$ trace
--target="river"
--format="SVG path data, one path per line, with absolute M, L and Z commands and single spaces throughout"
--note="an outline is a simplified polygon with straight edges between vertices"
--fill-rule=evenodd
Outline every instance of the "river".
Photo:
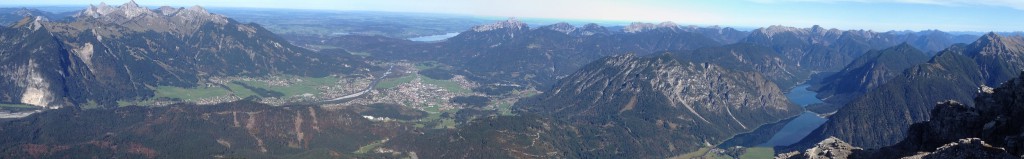
M 367 87 L 360 91 L 340 97 L 321 101 L 304 102 L 290 103 L 285 105 L 314 105 L 333 104 L 344 103 L 349 101 L 355 98 L 360 97 L 370 92 L 379 82 L 385 78 L 391 73 L 394 66 L 392 65 L 383 75 L 378 78 L 373 80 Z
M 759 146 L 787 146 L 795 143 L 807 136 L 810 132 L 819 127 L 827 121 L 827 118 L 820 117 L 815 113 L 807 111 L 801 114 L 793 120 L 788 123 L 766 142 Z M 810 87 L 808 83 L 795 87 L 786 94 L 787 97 L 790 101 L 803 107 L 813 104 L 822 103 L 823 101 L 815 97 L 817 93 L 806 89 Z

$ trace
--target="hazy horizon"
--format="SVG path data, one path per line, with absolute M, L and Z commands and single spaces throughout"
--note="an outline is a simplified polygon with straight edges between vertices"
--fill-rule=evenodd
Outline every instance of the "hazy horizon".
M 1024 15 L 1024 2 L 1006 1 L 913 0 L 755 0 L 682 2 L 649 0 L 624 2 L 612 1 L 579 1 L 575 0 L 550 2 L 529 0 L 512 2 L 436 1 L 431 0 L 400 3 L 395 0 L 371 1 L 358 0 L 350 1 L 335 1 L 317 0 L 297 2 L 270 0 L 249 1 L 245 3 L 232 3 L 228 0 L 214 0 L 208 1 L 188 0 L 171 2 L 146 0 L 135 0 L 143 7 L 157 7 L 166 5 L 180 7 L 198 5 L 209 8 L 226 9 L 234 8 L 315 10 L 332 11 L 359 11 L 413 13 L 428 13 L 470 16 L 491 19 L 514 17 L 526 20 L 590 22 L 625 25 L 631 22 L 642 22 L 655 23 L 670 21 L 683 25 L 709 26 L 714 25 L 749 29 L 779 25 L 806 28 L 814 25 L 845 30 L 902 31 L 938 30 L 954 32 L 1016 32 L 1024 30 L 1024 20 L 1013 15 Z M 13 0 L 0 2 L 0 7 L 39 7 L 43 6 L 82 7 L 103 2 L 113 6 L 124 4 L 129 0 L 107 1 Z

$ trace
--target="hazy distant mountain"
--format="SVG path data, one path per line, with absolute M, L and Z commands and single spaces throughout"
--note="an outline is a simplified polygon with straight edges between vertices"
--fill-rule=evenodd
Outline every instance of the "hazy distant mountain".
M 922 52 L 906 43 L 904 43 L 896 46 L 881 50 L 874 50 L 870 51 L 856 59 L 839 72 L 831 75 L 822 79 L 821 83 L 814 86 L 818 93 L 818 98 L 825 99 L 831 103 L 846 103 L 856 97 L 885 83 L 890 79 L 898 75 L 906 69 L 928 61 L 929 57 Z
M 32 8 L 0 8 L 0 24 L 5 26 L 10 25 L 23 19 L 26 17 L 42 17 L 49 20 L 61 20 L 70 16 L 71 16 L 72 12 L 62 13 L 53 13 L 40 10 Z
M 638 22 L 635 22 L 622 28 L 622 32 L 629 33 L 635 33 L 648 31 L 662 29 L 690 32 L 701 34 L 718 42 L 724 44 L 731 44 L 737 42 L 742 39 L 747 37 L 750 33 L 745 31 L 741 31 L 728 27 L 723 28 L 718 26 L 703 27 L 693 26 L 681 26 L 672 22 L 663 22 L 658 24 Z
M 225 76 L 263 76 L 273 74 L 288 74 L 308 76 L 325 76 L 333 72 L 352 72 L 363 66 L 362 62 L 317 53 L 293 46 L 279 37 L 255 24 L 241 24 L 221 15 L 211 14 L 201 7 L 181 8 L 163 7 L 153 10 L 138 6 L 133 1 L 117 7 L 101 4 L 78 12 L 70 22 L 50 22 L 40 18 L 14 25 L 23 32 L 42 32 L 13 38 L 46 39 L 48 43 L 27 43 L 17 40 L 6 41 L 2 43 L 23 44 L 20 49 L 53 48 L 42 53 L 55 55 L 44 56 L 40 53 L 13 51 L 3 60 L 12 60 L 2 72 L 26 72 L 22 74 L 5 76 L 3 88 L 11 90 L 25 90 L 0 92 L 3 102 L 26 103 L 41 106 L 68 106 L 92 101 L 102 105 L 112 105 L 119 99 L 153 96 L 149 87 L 165 85 L 185 87 L 194 86 L 210 77 Z M 30 72 L 49 72 L 53 75 L 43 75 L 39 78 L 26 76 Z M 46 59 L 53 62 L 45 63 L 41 60 L 30 60 L 32 56 L 61 57 Z M 17 84 L 26 82 L 35 84 Z
M 418 13 L 363 11 L 313 10 L 291 9 L 257 8 L 233 8 L 220 7 L 210 8 L 211 12 L 227 16 L 244 23 L 256 23 L 269 30 L 290 40 L 302 41 L 307 40 L 317 40 L 331 36 L 344 35 L 358 35 L 371 36 L 375 35 L 401 39 L 432 35 L 437 35 L 463 31 L 467 28 L 481 24 L 490 23 L 494 20 L 465 15 Z
M 627 53 L 648 54 L 654 52 L 669 51 L 686 54 L 682 59 L 715 63 L 733 69 L 753 70 L 761 73 L 782 87 L 788 88 L 808 79 L 812 73 L 827 71 L 838 71 L 845 65 L 869 50 L 886 48 L 902 43 L 924 43 L 930 46 L 952 45 L 956 36 L 937 31 L 915 32 L 891 32 L 881 33 L 859 30 L 842 31 L 837 29 L 825 29 L 819 26 L 805 29 L 779 26 L 758 29 L 750 33 L 736 30 L 731 28 L 680 26 L 670 22 L 656 24 L 639 22 L 614 30 L 594 24 L 578 27 L 565 23 L 558 23 L 533 29 L 518 20 L 509 20 L 492 24 L 480 26 L 438 43 L 421 43 L 383 37 L 361 36 L 345 36 L 325 41 L 324 44 L 339 46 L 350 51 L 370 53 L 374 57 L 392 60 L 433 60 L 463 68 L 463 74 L 479 76 L 483 78 L 540 86 L 549 85 L 557 79 L 570 73 L 587 63 L 602 57 Z M 738 41 L 743 44 L 727 45 Z M 931 35 L 925 38 L 917 34 Z
M 826 29 L 816 25 L 811 28 L 799 28 L 780 26 L 772 26 L 754 30 L 747 38 L 742 41 L 771 47 L 784 56 L 787 63 L 792 63 L 804 69 L 814 71 L 838 71 L 846 64 L 870 50 L 887 48 L 905 42 L 918 48 L 925 48 L 929 50 L 939 48 L 944 48 L 956 43 L 968 42 L 970 41 L 959 41 L 966 38 L 937 31 L 928 31 L 920 33 L 910 33 L 888 32 L 883 33 L 860 30 L 850 30 Z
M 930 56 L 935 54 L 940 51 L 948 47 L 952 44 L 961 43 L 968 43 L 972 42 L 978 38 L 978 35 L 964 34 L 953 34 L 940 31 L 936 30 L 924 30 L 926 31 L 914 32 L 909 32 L 905 34 L 909 40 L 906 42 L 921 50 Z
M 935 102 L 946 100 L 956 100 L 972 104 L 970 99 L 979 86 L 985 85 L 992 86 L 1017 76 L 1019 71 L 1024 69 L 1024 58 L 1018 55 L 1024 54 L 1024 40 L 1019 36 L 1008 37 L 990 33 L 970 44 L 951 47 L 935 56 L 927 63 L 910 68 L 877 88 L 866 93 L 842 108 L 823 125 L 802 141 L 804 145 L 819 141 L 829 136 L 835 136 L 856 146 L 871 148 L 894 144 L 906 136 L 905 130 L 912 123 L 929 120 L 929 112 L 933 107 Z
M 670 23 L 642 28 L 632 28 L 623 32 L 616 32 L 595 24 L 589 24 L 579 28 L 566 23 L 558 23 L 533 29 L 518 20 L 511 19 L 506 21 L 475 27 L 439 43 L 418 43 L 401 40 L 366 36 L 346 36 L 329 40 L 325 44 L 340 46 L 350 51 L 371 53 L 375 57 L 392 60 L 435 60 L 462 68 L 469 74 L 480 75 L 490 79 L 500 79 L 524 84 L 547 85 L 555 81 L 557 77 L 569 74 L 585 64 L 605 56 L 629 53 L 648 54 L 658 51 L 671 50 L 691 50 L 704 47 L 722 45 L 716 40 Z M 745 34 L 728 28 L 724 29 L 718 28 L 723 31 L 722 37 L 734 38 L 735 34 Z

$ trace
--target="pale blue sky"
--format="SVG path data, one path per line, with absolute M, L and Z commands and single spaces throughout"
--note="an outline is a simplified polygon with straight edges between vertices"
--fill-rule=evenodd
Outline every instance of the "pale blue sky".
M 651 22 L 672 21 L 682 24 L 739 26 L 744 27 L 761 27 L 771 25 L 783 25 L 801 27 L 808 27 L 815 24 L 842 29 L 859 29 L 883 31 L 894 30 L 913 30 L 936 29 L 951 31 L 1024 31 L 1024 0 L 614 0 L 515 0 L 503 1 L 481 0 L 172 0 L 136 0 L 142 6 L 159 6 L 163 5 L 180 6 L 201 5 L 207 7 L 286 8 L 295 9 L 344 10 L 443 13 L 483 16 L 628 21 L 638 21 Z M 86 0 L 2 0 L 0 6 L 77 5 L 97 4 L 102 1 Z M 120 5 L 128 0 L 107 0 L 107 4 Z

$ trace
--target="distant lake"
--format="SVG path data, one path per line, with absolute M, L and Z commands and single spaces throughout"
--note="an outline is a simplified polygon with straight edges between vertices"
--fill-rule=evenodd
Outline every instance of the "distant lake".
M 819 127 L 828 119 L 819 117 L 816 113 L 810 112 L 804 112 L 793 120 L 788 123 L 771 138 L 760 146 L 787 146 L 795 143 L 807 136 L 810 132 Z M 811 104 L 822 103 L 820 99 L 816 98 L 816 92 L 806 90 L 811 86 L 807 84 L 803 84 L 796 87 L 791 90 L 786 95 L 790 101 L 803 107 L 805 107 Z
M 443 40 L 459 35 L 459 32 L 453 32 L 451 33 L 443 34 L 439 35 L 435 35 L 425 36 L 411 38 L 407 39 L 413 41 L 428 42 L 439 41 Z
M 786 94 L 786 96 L 790 101 L 803 107 L 807 106 L 811 104 L 821 103 L 824 102 L 816 97 L 817 93 L 807 89 L 811 86 L 808 84 L 802 84 L 804 85 L 799 85 L 795 87 Z

